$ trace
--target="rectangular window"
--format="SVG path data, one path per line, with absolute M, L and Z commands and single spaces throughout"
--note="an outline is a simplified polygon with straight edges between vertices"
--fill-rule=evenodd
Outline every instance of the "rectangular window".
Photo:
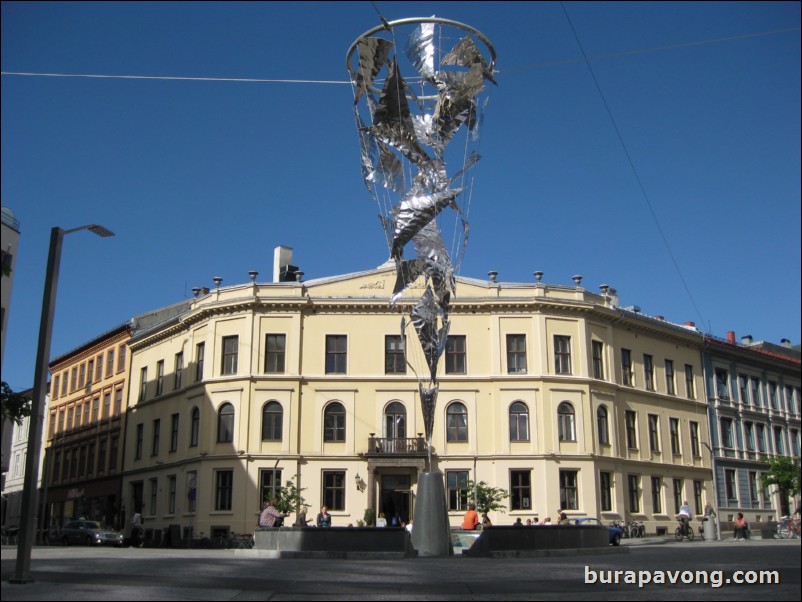
M 468 488 L 469 472 L 461 470 L 447 470 L 446 475 L 447 489 L 448 507 L 449 511 L 454 511 L 458 512 L 467 510 L 468 500 Z
M 654 377 L 654 369 L 653 356 L 645 353 L 643 357 L 644 361 L 644 378 L 645 388 L 648 390 L 655 390 Z
M 344 335 L 326 335 L 325 362 L 325 368 L 326 374 L 346 374 L 347 370 L 347 337 Z
M 268 501 L 278 496 L 278 494 L 281 488 L 282 474 L 282 469 L 260 469 L 260 486 L 259 490 L 260 494 L 259 507 L 261 507 L 264 501 Z
M 727 418 L 723 418 L 720 420 L 721 430 L 721 442 L 723 447 L 728 448 L 733 448 L 733 424 L 731 419 Z
M 184 364 L 184 359 L 183 352 L 178 352 L 180 353 L 175 354 L 174 365 L 174 390 L 180 389 L 182 385 L 182 380 Z
M 694 457 L 699 457 L 700 455 L 699 423 L 694 421 L 690 421 L 689 426 L 690 426 L 690 430 L 691 452 Z
M 653 514 L 662 514 L 663 511 L 662 506 L 662 477 L 651 477 L 652 494 L 653 510 Z
M 153 422 L 153 431 L 152 448 L 151 455 L 154 456 L 158 455 L 159 451 L 160 439 L 160 419 L 154 419 Z
M 266 334 L 265 351 L 265 373 L 269 373 L 280 374 L 285 372 L 286 342 L 286 335 L 282 334 Z
M 95 397 L 92 401 L 92 423 L 99 423 L 100 414 L 99 416 L 100 408 L 100 401 L 99 397 Z M 85 407 L 89 405 L 87 403 Z
M 716 393 L 718 398 L 724 400 L 729 400 L 729 395 L 728 372 L 723 369 L 715 369 L 716 387 Z
M 226 375 L 232 375 L 237 373 L 238 363 L 238 336 L 234 335 L 235 336 L 225 336 L 222 340 L 222 347 L 223 351 L 221 369 L 221 374 Z
M 196 345 L 196 350 L 195 357 L 196 365 L 195 378 L 196 382 L 200 382 L 203 378 L 204 369 L 205 351 L 205 343 L 201 342 Z
M 173 452 L 177 451 L 178 446 L 179 424 L 179 414 L 176 413 L 171 415 L 171 428 L 170 447 L 170 451 Z
M 506 336 L 507 350 L 507 372 L 510 374 L 527 374 L 526 344 L 526 337 L 522 334 L 511 334 Z
M 158 481 L 157 477 L 149 479 L 150 489 L 150 497 L 149 514 L 155 516 L 157 511 L 157 503 Z
M 147 392 L 147 367 L 142 367 L 140 373 L 140 384 L 139 401 L 145 401 Z
M 403 337 L 399 335 L 385 335 L 385 354 L 384 358 L 385 368 L 385 374 L 406 374 L 406 363 Z
M 791 413 L 795 413 L 795 407 L 792 387 L 786 385 L 784 389 L 785 393 L 785 402 L 787 411 Z
M 61 397 L 67 394 L 68 384 L 68 372 L 65 370 L 62 377 L 61 393 Z
M 628 475 L 628 485 L 629 509 L 631 513 L 639 513 L 640 511 L 639 475 Z
M 679 423 L 679 418 L 670 418 L 670 428 L 671 450 L 673 454 L 681 454 L 680 446 Z
M 113 349 L 108 351 L 108 358 L 106 370 L 106 377 L 110 377 L 113 374 L 114 366 L 115 351 Z
M 156 393 L 157 397 L 163 393 L 164 377 L 164 361 L 160 359 L 157 363 Z
M 117 372 L 121 372 L 125 369 L 126 353 L 127 348 L 125 344 L 119 346 L 119 350 L 117 368 Z
M 612 474 L 608 472 L 600 472 L 600 494 L 601 512 L 607 512 L 612 511 Z
M 604 363 L 603 359 L 604 355 L 604 344 L 600 341 L 592 340 L 592 354 L 593 378 L 603 380 L 604 378 Z
M 685 377 L 686 393 L 686 397 L 690 399 L 695 399 L 695 389 L 693 367 L 692 365 L 686 364 L 685 367 Z
M 187 474 L 187 511 L 193 514 L 196 510 L 197 484 L 197 471 L 189 471 Z M 258 506 L 261 507 L 261 502 Z
M 636 413 L 633 411 L 625 411 L 625 419 L 627 443 L 627 447 L 630 449 L 637 449 L 637 424 Z
M 511 510 L 531 510 L 531 470 L 511 470 L 510 476 Z
M 781 427 L 774 427 L 775 454 L 783 455 L 785 454 L 783 433 Z
M 776 410 L 778 409 L 777 400 L 777 382 L 768 382 L 769 400 L 771 409 Z
M 135 451 L 135 459 L 141 459 L 143 451 L 144 423 L 140 423 L 136 425 Z
M 94 376 L 94 370 L 95 364 L 94 360 L 89 360 L 88 364 L 87 375 L 87 387 L 92 384 Z
M 754 452 L 755 448 L 754 433 L 754 426 L 752 422 L 745 421 L 744 424 L 744 431 L 745 447 L 748 452 Z
M 215 511 L 229 511 L 232 509 L 233 487 L 233 470 L 217 470 L 215 473 Z
M 111 437 L 110 443 L 109 462 L 109 472 L 116 470 L 117 460 L 119 448 L 119 438 L 116 436 Z M 141 458 L 141 451 L 140 456 Z
M 78 368 L 73 366 L 71 374 L 70 392 L 74 392 L 78 387 Z
M 84 388 L 85 383 L 86 369 L 86 364 L 82 363 L 80 366 L 79 379 L 79 383 L 78 388 Z
M 659 435 L 659 420 L 657 415 L 649 414 L 648 416 L 649 430 L 650 450 L 657 453 L 660 452 Z
M 106 460 L 108 443 L 106 438 L 100 439 L 99 448 L 97 462 L 97 470 L 99 476 L 105 473 Z
M 757 472 L 753 471 L 749 471 L 748 476 L 749 480 L 750 502 L 753 508 L 759 508 L 759 503 L 760 501 L 758 493 Z
M 757 437 L 758 451 L 761 453 L 766 453 L 767 447 L 765 428 L 766 428 L 764 424 L 757 424 Z
M 56 375 L 53 382 L 52 392 L 51 395 L 53 399 L 54 400 L 58 398 L 59 389 L 60 381 L 60 375 Z
M 345 471 L 323 471 L 323 505 L 327 506 L 329 510 L 340 511 L 345 510 Z
M 736 472 L 734 469 L 725 469 L 725 488 L 728 505 L 737 505 L 738 501 L 737 493 Z
M 168 476 L 168 508 L 167 510 L 168 514 L 175 514 L 176 508 L 176 489 L 177 481 L 176 476 Z
M 86 453 L 87 451 L 85 446 L 81 446 L 79 451 L 79 455 L 78 476 L 83 477 L 85 472 L 86 460 Z
M 579 508 L 578 503 L 578 494 L 577 481 L 578 471 L 572 470 L 560 470 L 560 492 L 561 508 L 565 510 L 576 510 Z
M 665 361 L 665 368 L 666 390 L 667 394 L 672 395 L 676 395 L 675 380 L 674 367 L 673 360 L 667 359 Z
M 555 374 L 571 374 L 571 361 L 570 338 L 569 336 L 554 335 L 554 342 L 555 366 Z
M 749 378 L 741 373 L 738 377 L 739 398 L 742 404 L 749 405 L 749 399 L 748 394 L 749 388 L 748 386 Z
M 631 354 L 631 350 L 622 348 L 621 351 L 622 381 L 624 386 L 634 386 L 634 381 Z
M 111 417 L 111 394 L 112 393 L 108 392 L 104 394 L 103 411 L 103 418 L 107 420 Z
M 695 515 L 699 515 L 703 513 L 702 503 L 702 499 L 703 485 L 702 481 L 698 480 L 693 480 L 694 489 L 695 511 Z
M 122 403 L 122 399 L 123 393 L 121 388 L 115 391 L 115 398 L 114 415 L 118 417 L 121 413 Z
M 678 514 L 680 510 L 682 504 L 683 498 L 683 483 L 682 479 L 674 478 L 673 481 L 673 488 L 674 510 L 674 514 Z
M 759 408 L 762 404 L 760 392 L 760 383 L 759 379 L 755 378 L 751 378 L 751 397 L 752 403 Z
M 445 356 L 445 370 L 446 374 L 466 374 L 466 337 L 462 335 L 447 336 Z
M 94 379 L 98 382 L 102 380 L 103 376 L 103 363 L 104 357 L 102 354 L 97 356 L 96 378 Z

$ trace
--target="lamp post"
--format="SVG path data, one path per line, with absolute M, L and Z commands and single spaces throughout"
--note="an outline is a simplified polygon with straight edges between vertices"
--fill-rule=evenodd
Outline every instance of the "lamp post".
M 68 230 L 55 227 L 51 229 L 51 233 L 40 324 L 35 370 L 33 396 L 29 421 L 29 431 L 22 501 L 17 559 L 14 576 L 10 579 L 10 583 L 21 584 L 33 582 L 30 572 L 31 555 L 36 519 L 36 506 L 38 471 L 42 433 L 43 413 L 43 402 L 46 394 L 53 321 L 62 244 L 64 235 L 82 230 L 88 230 L 102 237 L 114 236 L 113 232 L 98 224 L 90 224 Z
M 715 460 L 715 455 L 713 450 L 707 442 L 702 441 L 702 444 L 706 447 L 710 454 L 711 462 L 711 468 L 713 479 L 714 511 L 715 515 L 716 537 L 717 541 L 721 541 L 720 524 L 718 513 L 719 509 L 718 508 L 717 480 Z

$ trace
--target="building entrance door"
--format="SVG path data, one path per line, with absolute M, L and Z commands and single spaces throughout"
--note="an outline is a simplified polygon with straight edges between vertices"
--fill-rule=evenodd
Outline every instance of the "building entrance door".
M 392 525 L 392 519 L 397 516 L 399 520 L 408 523 L 412 515 L 410 500 L 411 496 L 410 487 L 411 479 L 410 475 L 386 474 L 381 476 L 381 490 L 379 512 L 384 514 L 387 520 L 388 525 Z

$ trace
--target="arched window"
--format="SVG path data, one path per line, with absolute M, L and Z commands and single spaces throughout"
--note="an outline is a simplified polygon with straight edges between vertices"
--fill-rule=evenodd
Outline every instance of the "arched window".
M 460 442 L 468 442 L 468 416 L 466 406 L 459 402 L 454 402 L 447 407 L 447 441 Z
M 194 447 L 198 446 L 199 440 L 199 435 L 200 413 L 198 407 L 193 407 L 191 417 L 190 447 Z
M 324 411 L 324 442 L 345 442 L 345 409 L 341 403 L 337 402 L 333 402 L 326 407 Z
M 562 402 L 558 407 L 558 432 L 560 441 L 576 441 L 575 430 L 575 419 L 574 410 L 571 404 L 567 402 Z
M 597 420 L 598 440 L 600 444 L 609 444 L 608 414 L 606 407 L 602 405 L 597 408 Z
M 529 424 L 528 407 L 522 402 L 515 402 L 510 406 L 509 413 L 509 431 L 510 441 L 529 441 Z
M 233 442 L 235 410 L 232 404 L 228 403 L 224 403 L 220 408 L 218 412 L 218 434 L 217 441 L 222 443 Z
M 392 439 L 402 439 L 406 438 L 406 410 L 404 405 L 398 402 L 392 402 L 386 407 L 384 415 L 385 419 L 385 437 Z
M 282 405 L 275 401 L 270 401 L 263 406 L 262 419 L 262 441 L 282 441 L 283 410 Z

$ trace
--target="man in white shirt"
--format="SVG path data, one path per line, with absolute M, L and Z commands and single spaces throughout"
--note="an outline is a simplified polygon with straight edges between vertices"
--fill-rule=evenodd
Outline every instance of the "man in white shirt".
M 683 528 L 683 534 L 688 535 L 689 521 L 692 515 L 692 511 L 686 499 L 682 505 L 679 512 L 678 517 L 682 524 Z

